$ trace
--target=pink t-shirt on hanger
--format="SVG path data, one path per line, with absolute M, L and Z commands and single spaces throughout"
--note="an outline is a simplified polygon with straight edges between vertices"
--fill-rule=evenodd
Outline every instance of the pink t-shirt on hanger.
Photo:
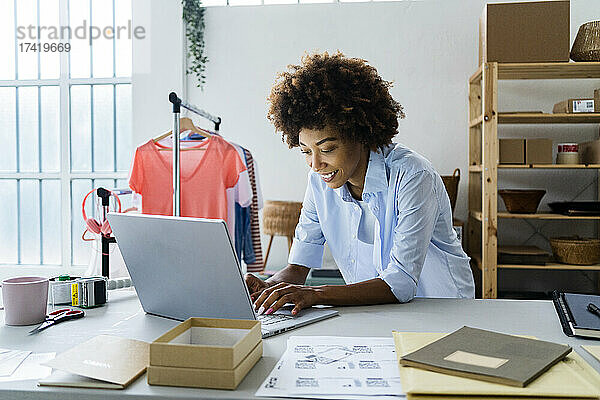
M 194 147 L 204 147 L 206 150 L 190 150 L 182 151 L 180 155 L 181 181 L 180 186 L 181 216 L 222 219 L 228 222 L 227 213 L 227 189 L 233 187 L 237 184 L 239 177 L 246 169 L 235 148 L 225 140 L 215 135 Z M 158 151 L 166 146 L 149 141 L 138 147 L 136 151 L 129 181 L 129 185 L 132 190 L 142 195 L 142 212 L 146 214 L 173 215 L 172 198 L 172 151 Z

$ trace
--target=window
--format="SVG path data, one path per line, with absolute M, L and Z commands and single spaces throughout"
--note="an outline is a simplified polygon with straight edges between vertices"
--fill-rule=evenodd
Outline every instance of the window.
M 124 28 L 117 37 L 117 27 L 131 27 L 131 0 L 5 0 L 0 3 L 0 126 L 0 156 L 0 264 L 59 266 L 64 270 L 74 265 L 88 265 L 91 247 L 81 239 L 84 228 L 81 212 L 81 200 L 89 190 L 102 186 L 108 188 L 127 187 L 127 173 L 131 159 L 131 78 L 132 48 L 131 37 Z M 88 216 L 93 215 L 93 202 L 88 203 Z M 63 46 L 68 43 L 70 52 Z
M 236 6 L 259 5 L 286 4 L 311 3 L 341 3 L 350 2 L 395 1 L 399 0 L 203 0 L 202 5 L 207 7 L 216 6 Z

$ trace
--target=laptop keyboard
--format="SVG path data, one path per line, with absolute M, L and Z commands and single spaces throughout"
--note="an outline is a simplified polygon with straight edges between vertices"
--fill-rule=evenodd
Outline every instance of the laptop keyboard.
M 295 317 L 289 315 L 277 314 L 273 314 L 267 315 L 263 314 L 263 315 L 256 316 L 263 326 L 269 325 L 282 322 L 288 320 L 292 319 Z

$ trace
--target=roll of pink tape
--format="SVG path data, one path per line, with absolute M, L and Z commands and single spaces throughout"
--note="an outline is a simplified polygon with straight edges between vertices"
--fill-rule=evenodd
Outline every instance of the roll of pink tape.
M 2 293 L 4 308 L 4 320 L 6 325 L 26 325 L 39 324 L 45 320 L 48 295 L 48 291 L 49 279 L 42 277 L 16 277 L 2 281 Z

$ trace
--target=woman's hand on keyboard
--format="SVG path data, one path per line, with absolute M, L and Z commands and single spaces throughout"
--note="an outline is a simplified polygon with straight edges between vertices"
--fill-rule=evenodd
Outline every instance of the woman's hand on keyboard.
M 314 287 L 286 283 L 282 282 L 267 288 L 264 288 L 254 303 L 255 309 L 258 314 L 272 314 L 287 303 L 293 303 L 295 306 L 292 311 L 292 315 L 296 315 L 301 309 L 310 307 L 319 303 L 319 296 L 321 289 Z
M 250 273 L 246 273 L 244 278 L 250 294 L 253 301 L 260 295 L 263 290 L 270 286 L 269 283 L 262 280 L 255 275 Z

